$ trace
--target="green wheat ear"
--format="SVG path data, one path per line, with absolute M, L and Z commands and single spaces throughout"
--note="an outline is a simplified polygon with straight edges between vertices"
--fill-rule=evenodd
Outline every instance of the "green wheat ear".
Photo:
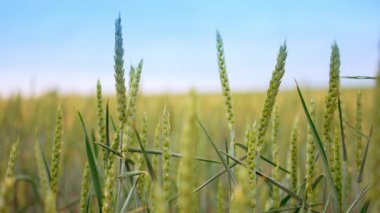
M 178 209 L 180 213 L 187 213 L 191 209 L 195 212 L 196 207 L 195 194 L 193 193 L 194 185 L 194 169 L 195 171 L 193 157 L 195 155 L 196 145 L 197 147 L 196 141 L 197 130 L 196 121 L 196 110 L 195 95 L 191 93 L 191 98 L 189 101 L 189 109 L 184 128 L 183 133 L 181 144 L 181 151 L 183 155 L 180 164 L 178 174 L 179 181 L 178 182 Z
M 294 190 L 297 188 L 298 180 L 298 144 L 297 146 L 299 134 L 298 125 L 298 118 L 296 118 L 293 125 L 291 132 L 290 143 L 290 157 L 289 161 L 290 169 L 290 187 L 293 191 Z
M 112 212 L 113 202 L 114 187 L 116 175 L 116 169 L 115 160 L 116 156 L 112 153 L 110 153 L 109 158 L 107 162 L 107 168 L 105 174 L 105 182 L 103 194 L 103 200 L 102 211 L 105 213 Z M 116 150 L 118 146 L 120 139 L 120 135 L 122 131 L 122 126 L 120 126 L 116 132 L 111 146 L 112 149 Z
M 378 182 L 380 179 L 380 171 L 379 167 L 380 161 L 380 156 L 378 152 L 380 148 L 380 131 L 378 131 L 380 128 L 380 112 L 379 108 L 380 104 L 380 62 L 379 64 L 375 90 L 374 113 L 374 123 L 373 140 L 370 156 L 371 168 L 372 174 L 371 183 L 372 181 L 371 188 L 371 204 L 373 212 L 380 212 L 380 185 Z
M 250 205 L 251 197 L 246 195 L 250 194 L 249 184 L 245 181 L 249 178 L 250 175 L 246 167 L 240 167 L 237 173 L 239 184 L 235 185 L 235 186 L 232 193 L 231 202 L 231 207 L 230 212 L 233 213 L 254 212 L 255 212 L 255 208 L 254 208 Z
M 8 164 L 6 172 L 6 178 L 10 178 L 14 176 L 14 170 L 15 166 L 16 158 L 18 154 L 19 146 L 19 137 L 14 144 L 12 146 L 9 159 L 8 162 Z
M 54 193 L 51 191 L 48 178 L 48 173 L 47 175 L 45 164 L 44 166 L 43 154 L 41 148 L 40 150 L 40 145 L 38 141 L 36 141 L 35 144 L 34 148 L 36 161 L 37 167 L 38 177 L 41 190 L 44 199 L 45 209 L 47 206 L 50 207 L 51 202 L 52 204 L 53 202 L 55 206 L 55 200 L 50 202 L 51 196 L 54 196 Z
M 315 143 L 313 137 L 313 133 L 310 127 L 311 126 L 308 126 L 307 139 L 307 152 L 306 173 L 306 195 L 305 199 L 310 201 L 314 200 L 312 188 L 312 182 L 314 178 L 314 160 L 316 153 L 316 148 Z M 316 110 L 316 105 L 314 100 L 311 100 L 310 105 L 310 114 L 312 119 L 315 120 L 316 114 L 315 116 Z M 307 211 L 311 212 L 311 208 Z
M 223 94 L 225 103 L 226 113 L 231 140 L 230 142 L 230 146 L 232 155 L 234 155 L 234 144 L 233 146 L 234 140 L 234 120 L 233 105 L 230 88 L 225 60 L 225 56 L 224 52 L 223 41 L 219 32 L 217 30 L 217 53 L 218 63 L 219 73 Z
M 12 203 L 14 198 L 15 184 L 15 178 L 13 177 L 6 177 L 2 183 L 0 185 L 0 211 L 1 213 L 5 213 L 12 212 L 10 208 L 9 207 Z
M 145 203 L 144 199 L 145 191 L 147 184 L 148 186 L 147 181 L 149 181 L 145 174 L 144 174 L 139 177 L 140 180 L 137 186 L 137 191 L 138 195 L 143 203 Z M 141 143 L 145 148 L 148 140 L 148 131 L 147 133 L 148 127 L 148 120 L 146 112 L 145 114 L 144 112 L 143 121 L 141 132 Z M 145 159 L 140 155 L 139 154 L 138 161 L 138 165 L 137 167 L 139 171 L 146 171 L 146 166 Z
M 80 199 L 80 213 L 86 213 L 87 211 L 87 206 L 86 206 L 89 193 L 90 186 L 89 181 L 90 183 L 90 172 L 88 163 L 86 163 L 83 172 L 82 181 Z
M 217 205 L 216 212 L 219 213 L 224 213 L 225 211 L 225 205 L 224 192 L 224 188 L 222 180 L 221 179 L 218 181 L 217 192 Z
M 171 167 L 170 160 L 171 153 L 170 146 L 170 115 L 168 110 L 166 106 L 164 109 L 163 116 L 163 153 L 162 151 L 163 157 L 162 161 L 163 175 L 163 190 L 165 198 L 165 200 L 169 200 L 170 186 L 170 165 Z
M 168 211 L 167 201 L 165 199 L 163 191 L 159 182 L 160 181 L 154 181 L 153 183 L 153 187 L 152 206 L 152 212 L 159 213 L 167 213 Z
M 131 65 L 130 78 L 129 84 L 130 83 L 129 93 L 127 106 L 126 119 L 126 140 L 123 141 L 122 150 L 124 157 L 126 157 L 128 148 L 128 146 L 137 146 L 136 141 L 134 135 L 133 127 L 135 126 L 136 114 L 136 102 L 139 89 L 141 75 L 143 63 L 143 60 L 141 60 L 138 65 L 136 69 L 132 66 Z M 138 156 L 135 152 L 133 155 L 132 153 L 132 160 L 135 161 L 137 160 Z
M 233 112 L 232 101 L 229 82 L 228 78 L 226 65 L 225 62 L 225 57 L 224 52 L 223 41 L 219 32 L 217 30 L 217 50 L 218 54 L 217 55 L 218 59 L 218 63 L 220 79 L 222 87 L 226 110 L 227 110 L 227 115 L 228 125 L 230 129 L 232 129 L 234 124 L 234 116 Z
M 342 166 L 341 152 L 339 132 L 337 128 L 335 129 L 334 140 L 334 144 L 333 148 L 334 154 L 334 174 L 333 172 L 334 182 L 335 183 L 338 193 L 338 199 L 340 207 L 340 210 L 342 210 L 343 206 L 343 196 L 342 189 L 343 191 L 342 178 L 342 169 L 341 164 Z
M 62 107 L 59 107 L 58 109 L 56 121 L 56 126 L 55 130 L 54 143 L 52 155 L 52 161 L 50 170 L 51 172 L 51 191 L 55 194 L 57 193 L 60 164 L 61 154 L 62 150 L 63 136 L 63 111 Z
M 257 168 L 257 158 L 260 154 L 257 146 L 257 129 L 256 122 L 251 129 L 251 134 L 249 135 L 248 142 L 247 146 L 248 146 L 247 154 L 248 174 L 249 191 L 248 195 L 249 201 L 249 205 L 254 211 L 256 208 L 256 204 L 257 184 L 256 166 Z
M 278 142 L 279 122 L 279 116 L 278 107 L 279 106 L 275 105 L 273 110 L 272 123 L 272 133 L 271 138 L 273 150 L 273 162 L 277 165 L 279 165 L 279 158 L 278 153 L 279 147 Z M 273 206 L 275 209 L 280 207 L 280 192 L 278 187 L 274 187 L 272 192 Z M 274 180 L 279 181 L 279 176 L 278 167 L 277 167 L 273 169 L 273 171 L 272 176 Z
M 362 94 L 360 90 L 357 94 L 356 99 L 356 114 L 355 125 L 356 129 L 362 132 L 362 123 L 363 119 L 362 112 Z M 362 161 L 363 146 L 362 137 L 361 135 L 357 134 L 356 137 L 356 169 L 359 174 L 360 170 L 360 169 Z
M 120 123 L 120 125 L 124 125 L 124 124 L 126 117 L 126 101 L 127 103 L 126 92 L 124 72 L 124 62 L 123 57 L 124 53 L 123 44 L 122 32 L 121 19 L 120 14 L 119 16 L 115 22 L 115 33 L 114 66 L 115 74 L 114 74 L 116 85 L 115 83 L 116 91 L 117 105 L 118 119 Z
M 330 60 L 330 68 L 329 79 L 330 77 L 329 84 L 328 93 L 325 100 L 324 117 L 322 131 L 322 138 L 325 146 L 327 150 L 330 155 L 330 160 L 331 166 L 333 163 L 333 153 L 331 153 L 332 146 L 333 142 L 331 140 L 331 127 L 337 105 L 339 94 L 340 81 L 339 77 L 340 73 L 340 55 L 338 46 L 335 41 L 332 46 L 332 50 Z
M 160 116 L 157 123 L 155 130 L 154 136 L 153 147 L 154 150 L 159 150 L 161 149 L 162 133 L 162 116 Z M 153 168 L 157 168 L 157 170 L 159 170 L 158 161 L 158 157 L 156 156 L 152 156 L 152 162 Z
M 258 124 L 258 128 L 257 145 L 259 149 L 260 149 L 264 141 L 264 137 L 268 126 L 272 111 L 274 106 L 281 82 L 281 80 L 285 72 L 285 64 L 287 56 L 287 52 L 286 43 L 285 43 L 280 47 L 275 68 L 272 74 L 272 76 L 268 90 L 266 96 L 263 109 Z
M 100 82 L 98 79 L 97 84 L 97 122 L 99 138 L 99 143 L 104 144 L 106 143 L 105 120 L 105 118 L 103 106 L 102 87 Z M 104 166 L 106 166 L 107 156 L 106 150 L 102 149 L 103 159 Z

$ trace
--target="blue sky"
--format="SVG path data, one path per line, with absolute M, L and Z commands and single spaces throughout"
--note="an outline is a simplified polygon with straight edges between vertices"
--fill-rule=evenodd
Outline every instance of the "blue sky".
M 181 92 L 193 87 L 201 91 L 220 91 L 220 86 L 216 59 L 215 32 L 219 30 L 224 40 L 227 66 L 232 90 L 239 91 L 266 89 L 275 64 L 278 48 L 286 38 L 288 49 L 288 58 L 282 88 L 294 88 L 294 77 L 304 86 L 323 87 L 327 85 L 330 53 L 332 43 L 335 39 L 341 50 L 341 75 L 375 75 L 379 56 L 380 32 L 380 1 L 220 1 L 125 1 L 45 1 L 17 0 L 0 2 L 0 95 L 21 91 L 25 94 L 40 93 L 49 89 L 58 89 L 65 93 L 77 92 L 87 94 L 95 92 L 96 80 L 100 79 L 106 92 L 113 93 L 114 89 L 113 68 L 114 22 L 120 11 L 122 19 L 126 68 L 143 58 L 142 90 L 147 93 L 154 93 L 170 91 Z M 343 86 L 364 85 L 371 85 L 371 81 L 342 80 Z

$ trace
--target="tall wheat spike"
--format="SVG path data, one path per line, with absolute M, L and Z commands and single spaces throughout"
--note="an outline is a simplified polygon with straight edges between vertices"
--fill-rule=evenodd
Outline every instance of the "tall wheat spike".
M 234 140 L 234 122 L 233 103 L 230 88 L 225 60 L 225 56 L 223 44 L 223 41 L 219 32 L 218 30 L 217 33 L 217 53 L 218 63 L 219 73 L 223 94 L 225 103 L 226 113 L 228 124 L 228 125 L 230 132 L 230 146 L 231 154 L 234 155 L 234 144 L 233 146 Z
M 261 149 L 261 147 L 264 141 L 264 137 L 270 120 L 271 115 L 279 89 L 281 82 L 281 80 L 285 72 L 285 63 L 287 56 L 287 52 L 286 43 L 285 43 L 280 47 L 275 68 L 272 74 L 272 76 L 269 87 L 267 91 L 263 109 L 261 113 L 260 118 L 258 124 L 258 128 L 257 143 L 258 149 Z
M 128 99 L 126 117 L 126 140 L 123 141 L 122 152 L 124 156 L 125 157 L 126 157 L 128 148 L 129 145 L 133 146 L 137 145 L 135 140 L 133 128 L 135 127 L 136 113 L 136 103 L 139 87 L 142 69 L 143 64 L 143 60 L 141 60 L 138 65 L 137 69 L 136 70 L 132 67 L 131 66 L 130 79 L 130 85 Z M 136 161 L 138 157 L 137 158 L 138 154 L 132 154 L 132 160 Z
M 115 73 L 114 75 L 116 84 L 115 85 L 116 90 L 117 106 L 118 118 L 120 125 L 124 125 L 126 117 L 126 105 L 127 103 L 125 82 L 124 71 L 124 62 L 123 57 L 124 53 L 123 44 L 122 32 L 121 19 L 120 14 L 119 16 L 115 22 L 115 33 L 114 66 Z
M 330 164 L 333 165 L 333 153 L 330 151 L 332 147 L 333 142 L 331 140 L 331 127 L 334 116 L 334 113 L 337 107 L 337 103 L 339 95 L 340 79 L 339 81 L 340 69 L 340 55 L 338 46 L 335 41 L 332 46 L 332 50 L 330 60 L 330 74 L 329 72 L 330 78 L 329 83 L 328 94 L 326 95 L 325 102 L 324 115 L 322 133 L 322 139 L 327 150 L 329 154 Z

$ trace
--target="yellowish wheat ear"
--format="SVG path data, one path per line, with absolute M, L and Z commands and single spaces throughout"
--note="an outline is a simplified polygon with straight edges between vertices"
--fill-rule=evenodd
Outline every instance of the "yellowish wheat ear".
M 19 146 L 20 139 L 18 138 L 14 144 L 12 146 L 10 156 L 8 162 L 8 164 L 6 172 L 6 177 L 9 178 L 14 176 L 14 171 L 16 159 L 18 154 Z

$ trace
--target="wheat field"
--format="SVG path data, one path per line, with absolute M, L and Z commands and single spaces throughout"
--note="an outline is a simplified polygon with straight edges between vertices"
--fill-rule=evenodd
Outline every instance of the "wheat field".
M 34 97 L 25 97 L 17 94 L 0 100 L 0 173 L 1 177 L 0 198 L 0 212 L 210 212 L 380 212 L 380 189 L 378 185 L 380 176 L 378 149 L 380 148 L 379 120 L 380 88 L 379 78 L 360 76 L 352 77 L 359 82 L 363 79 L 377 82 L 376 88 L 350 88 L 341 83 L 340 68 L 339 41 L 332 43 L 331 53 L 330 70 L 325 74 L 330 76 L 329 87 L 321 89 L 309 89 L 301 85 L 292 90 L 284 90 L 280 88 L 282 78 L 286 73 L 287 43 L 279 48 L 277 59 L 273 59 L 274 67 L 267 91 L 257 92 L 235 92 L 229 85 L 228 72 L 221 33 L 217 32 L 216 49 L 221 87 L 221 93 L 204 93 L 193 90 L 183 94 L 148 95 L 139 91 L 141 77 L 145 79 L 143 61 L 127 70 L 123 60 L 124 49 L 119 16 L 115 23 L 115 44 L 114 63 L 115 93 L 110 95 L 103 94 L 101 80 L 94 82 L 94 96 L 62 95 L 56 90 Z

